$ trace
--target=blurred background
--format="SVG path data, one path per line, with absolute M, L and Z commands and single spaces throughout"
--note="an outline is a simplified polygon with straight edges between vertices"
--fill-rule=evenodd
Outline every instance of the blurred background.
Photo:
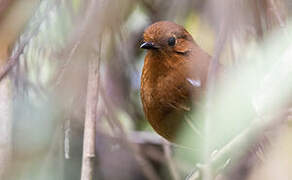
M 79 179 L 86 165 L 82 164 L 82 154 L 84 148 L 83 143 L 91 138 L 96 156 L 90 160 L 93 173 L 89 173 L 92 178 L 81 179 L 127 180 L 154 179 L 218 179 L 222 180 L 259 179 L 292 179 L 292 146 L 291 142 L 292 94 L 292 53 L 291 0 L 173 0 L 33 0 L 19 1 L 13 0 L 0 0 L 0 168 L 0 180 L 24 180 Z M 184 26 L 202 48 L 212 56 L 213 62 L 218 62 L 225 67 L 225 76 L 209 91 L 207 99 L 207 108 L 194 112 L 194 121 L 199 127 L 205 123 L 203 137 L 193 137 L 181 129 L 181 139 L 191 147 L 169 143 L 154 132 L 145 119 L 140 98 L 140 79 L 144 58 L 146 52 L 140 49 L 144 29 L 149 25 L 160 20 L 169 20 Z M 91 128 L 95 138 L 84 135 L 84 128 Z M 90 117 L 94 119 L 94 123 L 88 126 L 84 121 Z

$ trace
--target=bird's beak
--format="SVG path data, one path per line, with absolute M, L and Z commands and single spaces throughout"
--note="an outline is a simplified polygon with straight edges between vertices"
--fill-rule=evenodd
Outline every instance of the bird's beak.
M 158 49 L 159 47 L 153 43 L 151 42 L 143 42 L 141 46 L 140 47 L 140 48 L 147 49 Z

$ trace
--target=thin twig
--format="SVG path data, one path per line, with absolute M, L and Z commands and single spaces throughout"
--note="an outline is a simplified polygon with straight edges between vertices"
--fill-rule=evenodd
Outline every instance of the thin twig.
M 7 63 L 1 67 L 0 72 L 0 81 L 5 77 L 10 70 L 16 63 L 20 55 L 21 55 L 23 51 L 25 46 L 27 45 L 28 41 L 26 41 L 22 44 L 21 45 L 18 50 L 13 56 L 9 57 L 7 61 L 6 61 Z
M 54 85 L 55 87 L 60 85 L 62 83 L 62 79 L 65 73 L 65 72 L 72 60 L 72 58 L 78 48 L 80 44 L 80 41 L 77 41 L 71 50 L 68 56 L 66 61 L 62 66 L 60 69 L 60 70 L 57 76 L 54 80 L 53 82 L 55 83 Z
M 81 180 L 91 180 L 93 179 L 94 169 L 95 147 L 96 125 L 96 113 L 98 101 L 99 81 L 99 74 L 100 50 L 98 53 L 98 59 L 91 57 L 89 61 L 88 74 L 87 98 L 86 101 L 86 113 L 84 129 L 83 146 L 82 168 L 81 173 Z

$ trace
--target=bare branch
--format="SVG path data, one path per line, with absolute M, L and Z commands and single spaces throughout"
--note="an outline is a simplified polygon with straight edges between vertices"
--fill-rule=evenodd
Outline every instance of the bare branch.
M 93 179 L 95 151 L 95 146 L 96 124 L 96 113 L 98 101 L 99 78 L 99 66 L 100 58 L 98 53 L 98 59 L 92 58 L 89 60 L 88 75 L 87 97 L 86 104 L 86 113 L 84 129 L 83 146 L 83 147 L 82 169 L 81 174 L 81 180 L 91 180 Z
M 1 67 L 0 72 L 0 81 L 5 77 L 10 70 L 16 63 L 19 57 L 22 53 L 24 49 L 24 48 L 28 42 L 29 41 L 27 41 L 23 43 L 20 47 L 17 52 L 6 61 L 7 63 Z

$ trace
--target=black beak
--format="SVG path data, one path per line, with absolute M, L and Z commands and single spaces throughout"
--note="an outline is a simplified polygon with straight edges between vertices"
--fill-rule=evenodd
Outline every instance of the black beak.
M 139 47 L 141 48 L 146 49 L 158 49 L 158 45 L 157 47 L 154 43 L 150 42 L 146 42 L 142 43 L 143 44 Z

